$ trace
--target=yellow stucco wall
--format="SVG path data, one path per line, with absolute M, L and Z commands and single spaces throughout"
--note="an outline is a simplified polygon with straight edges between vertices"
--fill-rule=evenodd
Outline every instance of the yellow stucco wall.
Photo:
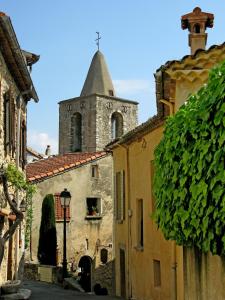
M 153 208 L 151 187 L 152 183 L 151 174 L 151 161 L 154 160 L 154 149 L 158 144 L 163 134 L 163 128 L 159 127 L 154 129 L 146 129 L 146 133 L 142 133 L 142 127 L 128 137 L 129 142 L 126 142 L 126 137 L 112 146 L 114 165 L 114 175 L 118 172 L 124 170 L 125 172 L 126 195 L 125 200 L 125 219 L 122 223 L 115 220 L 114 214 L 115 241 L 116 273 L 116 295 L 121 296 L 121 280 L 120 249 L 125 249 L 126 293 L 126 299 L 147 300 L 169 299 L 184 300 L 184 286 L 188 285 L 184 279 L 184 266 L 187 262 L 184 259 L 182 247 L 176 246 L 174 242 L 166 241 L 161 233 L 154 224 L 150 216 Z M 216 47 L 208 51 L 202 52 L 195 56 L 188 56 L 178 61 L 173 62 L 167 66 L 156 72 L 156 95 L 161 95 L 156 98 L 171 109 L 170 112 L 176 113 L 191 94 L 197 92 L 208 79 L 209 70 L 215 65 L 225 59 L 225 47 Z M 138 209 L 137 204 L 139 199 L 143 199 L 144 227 L 144 244 L 143 249 L 137 246 L 137 213 Z M 154 279 L 153 260 L 160 260 L 161 274 L 161 286 L 154 286 Z M 167 74 L 162 78 L 162 70 Z M 167 99 L 159 99 L 165 95 Z M 162 86 L 165 90 L 161 91 Z
M 166 241 L 160 231 L 153 222 L 151 216 L 154 205 L 152 202 L 151 179 L 151 162 L 154 158 L 154 149 L 159 142 L 162 136 L 163 128 L 160 127 L 145 135 L 144 138 L 134 142 L 126 148 L 122 146 L 116 147 L 113 152 L 114 162 L 114 173 L 123 170 L 125 171 L 126 193 L 126 212 L 125 219 L 122 224 L 115 220 L 116 281 L 116 291 L 117 295 L 121 295 L 120 277 L 120 248 L 124 248 L 126 257 L 126 296 L 135 299 L 141 300 L 158 299 L 174 299 L 174 290 L 177 282 L 175 266 L 182 262 L 182 258 L 176 260 L 175 253 L 180 254 L 176 249 L 174 243 Z M 143 249 L 137 246 L 137 203 L 138 199 L 143 199 L 144 225 L 144 245 Z M 161 286 L 154 287 L 154 279 L 153 260 L 160 260 L 161 274 Z

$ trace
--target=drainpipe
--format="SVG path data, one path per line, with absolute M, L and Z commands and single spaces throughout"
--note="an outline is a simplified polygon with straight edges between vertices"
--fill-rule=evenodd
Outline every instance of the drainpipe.
M 21 111 L 23 100 L 23 96 L 30 93 L 32 89 L 32 85 L 29 90 L 25 90 L 25 91 L 19 93 L 16 99 L 17 109 L 17 127 L 16 140 L 17 138 L 16 145 L 16 168 L 19 169 L 20 148 L 20 138 L 21 118 Z M 15 278 L 18 279 L 19 273 L 18 275 L 19 257 L 19 232 L 18 227 L 15 234 L 16 235 L 16 239 L 15 256 Z M 16 206 L 18 210 L 20 205 L 19 196 L 19 192 L 17 189 L 16 194 Z
M 170 102 L 169 101 L 164 99 L 160 99 L 159 101 L 168 106 L 169 106 L 170 114 L 171 117 L 174 113 L 174 104 Z
M 172 267 L 174 280 L 173 295 L 173 299 L 176 300 L 177 300 L 177 270 L 176 253 L 176 244 L 177 243 L 173 242 L 172 250 L 173 254 L 172 253 L 173 261 L 173 265 Z M 170 116 L 174 115 L 174 103 L 169 102 L 169 101 L 164 99 L 160 99 L 160 103 L 161 102 L 169 107 L 170 112 Z
M 127 275 L 128 280 L 127 284 L 128 288 L 128 299 L 133 299 L 132 296 L 132 278 L 130 277 L 132 273 L 132 270 L 130 273 L 130 267 L 131 269 L 130 263 L 132 260 L 130 256 L 131 256 L 132 239 L 131 230 L 131 220 L 132 214 L 130 202 L 130 197 L 131 193 L 130 188 L 130 172 L 129 153 L 129 147 L 125 146 L 126 145 L 116 144 L 119 146 L 124 149 L 125 149 L 126 153 L 126 158 L 127 178 L 127 195 L 128 213 L 126 217 L 128 218 L 128 240 L 127 259 Z

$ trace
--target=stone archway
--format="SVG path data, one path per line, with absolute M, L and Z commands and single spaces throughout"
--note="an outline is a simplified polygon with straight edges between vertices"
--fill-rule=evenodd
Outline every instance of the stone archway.
M 90 292 L 91 290 L 92 272 L 92 260 L 90 256 L 82 256 L 80 260 L 78 266 L 79 267 L 81 268 L 81 274 L 80 283 L 82 287 L 85 291 L 86 292 Z

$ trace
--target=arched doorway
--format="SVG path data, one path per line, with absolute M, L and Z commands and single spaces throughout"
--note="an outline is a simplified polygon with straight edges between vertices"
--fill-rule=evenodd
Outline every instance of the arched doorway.
M 81 272 L 80 277 L 81 275 L 80 282 L 80 283 L 82 287 L 85 291 L 86 292 L 90 292 L 91 290 L 91 283 L 92 265 L 92 259 L 88 256 L 82 256 L 80 260 L 78 266 L 79 267 L 81 268 Z

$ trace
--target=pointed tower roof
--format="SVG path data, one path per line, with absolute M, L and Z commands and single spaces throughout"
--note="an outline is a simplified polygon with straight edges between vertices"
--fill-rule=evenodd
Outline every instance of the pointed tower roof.
M 96 93 L 104 95 L 115 96 L 114 88 L 112 82 L 106 63 L 103 54 L 99 51 L 97 51 L 94 56 L 91 63 L 85 82 L 80 96 L 86 96 L 91 94 Z

